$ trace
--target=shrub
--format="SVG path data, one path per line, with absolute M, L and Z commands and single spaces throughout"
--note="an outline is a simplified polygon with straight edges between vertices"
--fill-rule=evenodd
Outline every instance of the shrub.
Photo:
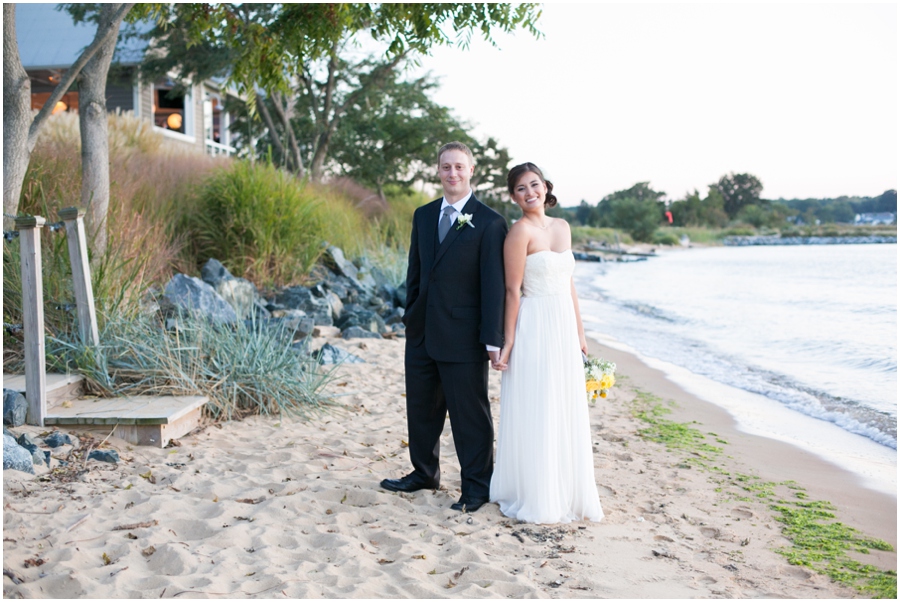
M 312 188 L 303 189 L 292 176 L 266 163 L 241 162 L 233 163 L 230 169 L 217 172 L 207 179 L 200 190 L 198 202 L 184 222 L 184 234 L 191 237 L 194 254 L 199 264 L 210 258 L 219 259 L 234 274 L 246 277 L 262 285 L 291 283 L 303 280 L 322 252 L 323 212 Z
M 658 229 L 653 235 L 651 240 L 655 244 L 672 246 L 680 244 L 680 237 L 673 232 L 666 230 Z
M 290 346 L 294 333 L 283 329 L 274 330 L 258 325 L 239 322 L 232 326 L 215 325 L 205 319 L 179 318 L 178 330 L 168 332 L 155 317 L 128 318 L 115 316 L 106 321 L 98 347 L 86 347 L 75 337 L 52 338 L 48 342 L 48 368 L 76 372 L 84 376 L 89 390 L 105 395 L 204 395 L 210 399 L 206 409 L 213 417 L 229 419 L 250 413 L 307 415 L 309 411 L 333 405 L 321 391 L 332 378 L 334 370 L 323 370 L 305 351 L 299 352 Z

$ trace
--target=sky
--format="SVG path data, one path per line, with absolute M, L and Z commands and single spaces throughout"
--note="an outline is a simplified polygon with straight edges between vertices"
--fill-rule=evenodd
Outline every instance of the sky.
M 577 205 L 582 199 L 594 204 L 608 194 L 645 181 L 674 201 L 697 188 L 702 193 L 727 172 L 750 173 L 762 180 L 764 199 L 878 195 L 897 186 L 898 161 L 897 4 L 742 4 L 716 3 L 545 4 L 538 27 L 546 37 L 538 40 L 525 31 L 496 35 L 497 49 L 477 37 L 467 50 L 440 46 L 422 60 L 416 73 L 432 72 L 442 84 L 433 97 L 470 126 L 475 138 L 493 136 L 510 151 L 514 164 L 530 161 L 541 167 L 564 206 Z

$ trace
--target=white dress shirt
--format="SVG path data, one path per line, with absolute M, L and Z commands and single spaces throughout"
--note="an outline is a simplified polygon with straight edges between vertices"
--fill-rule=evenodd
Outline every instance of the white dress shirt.
M 469 193 L 462 199 L 452 204 L 448 202 L 446 198 L 443 197 L 438 219 L 440 220 L 446 207 L 452 207 L 455 211 L 450 214 L 451 226 L 455 223 L 459 215 L 463 213 L 464 207 L 473 194 L 470 188 Z M 489 345 L 485 345 L 487 352 L 498 351 L 501 349 L 500 348 Z
M 443 212 L 446 207 L 452 207 L 456 210 L 450 214 L 451 226 L 456 223 L 458 216 L 463 213 L 463 208 L 472 196 L 472 193 L 471 188 L 467 195 L 462 199 L 453 204 L 449 203 L 445 197 L 443 197 L 438 219 L 440 223 Z

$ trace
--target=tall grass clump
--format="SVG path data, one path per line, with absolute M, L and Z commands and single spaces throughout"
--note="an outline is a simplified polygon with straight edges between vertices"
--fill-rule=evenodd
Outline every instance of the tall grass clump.
M 324 223 L 319 206 L 322 202 L 310 188 L 305 188 L 293 177 L 268 163 L 234 162 L 229 169 L 216 172 L 203 183 L 198 200 L 184 222 L 198 265 L 210 258 L 219 259 L 231 272 L 264 285 L 283 284 L 302 281 L 322 253 Z
M 171 215 L 191 202 L 199 178 L 227 162 L 163 145 L 161 134 L 154 132 L 150 124 L 129 114 L 110 114 L 109 118 L 110 162 L 110 201 L 107 219 L 109 245 L 103 257 L 91 257 L 93 291 L 101 325 L 105 315 L 113 313 L 133 313 L 138 311 L 143 294 L 152 285 L 165 282 L 175 270 L 185 271 L 187 265 L 181 253 L 183 242 L 173 231 Z M 24 179 L 19 213 L 44 216 L 50 224 L 57 221 L 59 208 L 80 205 L 81 157 L 77 114 L 61 113 L 49 118 L 43 128 Z M 41 231 L 46 326 L 48 334 L 62 336 L 74 327 L 72 279 L 65 231 L 51 232 L 46 228 Z M 15 240 L 4 244 L 3 299 L 4 323 L 22 324 L 19 243 Z M 4 332 L 4 368 L 20 370 L 21 336 Z
M 305 352 L 299 352 L 290 346 L 294 333 L 284 328 L 272 328 L 255 324 L 216 325 L 201 317 L 195 318 L 186 315 L 179 318 L 177 330 L 166 330 L 157 316 L 126 317 L 116 316 L 106 321 L 98 347 L 84 346 L 77 337 L 53 338 L 48 341 L 48 357 L 53 359 L 48 368 L 78 373 L 84 376 L 90 391 L 103 395 L 204 395 L 210 399 L 206 409 L 215 418 L 229 419 L 255 413 L 304 415 L 333 404 L 322 391 L 333 376 L 333 370 L 324 370 Z

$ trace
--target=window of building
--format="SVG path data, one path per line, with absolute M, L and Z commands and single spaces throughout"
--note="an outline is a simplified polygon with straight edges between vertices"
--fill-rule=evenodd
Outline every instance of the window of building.
M 74 112 L 78 111 L 78 91 L 70 91 L 62 96 L 53 109 L 52 114 L 69 111 Z M 49 98 L 52 92 L 36 92 L 31 94 L 31 109 L 38 110 L 42 108 Z
M 153 92 L 153 122 L 158 127 L 183 134 L 187 132 L 189 116 L 186 109 L 189 105 L 190 94 L 178 94 L 172 92 L 174 86 L 169 82 L 154 85 Z

